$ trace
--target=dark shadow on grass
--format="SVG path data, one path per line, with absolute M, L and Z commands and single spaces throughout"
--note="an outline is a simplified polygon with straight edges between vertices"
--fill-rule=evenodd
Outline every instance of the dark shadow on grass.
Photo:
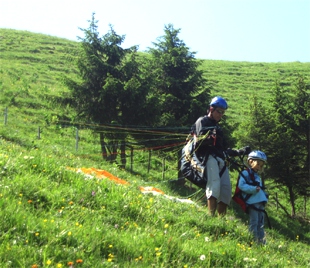
M 298 240 L 305 243 L 310 244 L 309 231 L 310 224 L 306 222 L 302 222 L 298 219 L 287 216 L 286 214 L 276 210 L 268 209 L 267 205 L 266 210 L 268 215 L 272 230 L 277 232 L 281 236 L 282 236 L 286 239 L 293 241 L 297 241 Z M 249 215 L 244 212 L 239 205 L 232 201 L 230 208 L 235 216 L 241 220 L 245 225 L 248 225 Z M 267 233 L 269 229 L 268 226 L 268 222 L 265 216 L 265 230 Z M 277 213 L 277 215 L 273 216 L 274 213 Z M 309 235 L 307 236 L 303 234 Z M 298 231 L 298 233 L 295 232 Z

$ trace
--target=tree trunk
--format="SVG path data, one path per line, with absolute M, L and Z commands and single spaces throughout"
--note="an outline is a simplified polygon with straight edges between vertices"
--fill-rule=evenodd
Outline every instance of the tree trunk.
M 100 142 L 102 154 L 103 159 L 105 160 L 107 159 L 107 155 L 106 146 L 104 139 L 104 133 L 102 132 L 100 132 Z
M 126 166 L 126 152 L 125 150 L 126 142 L 124 139 L 121 143 L 120 147 L 121 153 L 121 166 L 124 170 Z
M 117 155 L 118 143 L 117 141 L 113 141 L 113 143 L 111 140 L 112 151 L 110 157 L 111 162 L 116 161 Z
M 293 218 L 296 214 L 295 207 L 295 199 L 293 191 L 293 188 L 290 186 L 288 186 L 289 194 L 290 201 L 292 210 L 291 215 Z
M 273 197 L 273 198 L 276 202 L 276 204 L 280 206 L 286 214 L 289 218 L 290 216 L 290 215 L 288 211 L 286 210 L 285 206 L 282 205 L 279 201 L 277 197 Z

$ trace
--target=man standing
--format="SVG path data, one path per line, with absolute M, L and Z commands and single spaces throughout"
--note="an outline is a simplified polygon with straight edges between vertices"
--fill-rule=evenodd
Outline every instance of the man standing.
M 206 115 L 197 119 L 195 123 L 192 127 L 192 133 L 194 136 L 196 155 L 202 162 L 207 159 L 206 166 L 207 178 L 208 180 L 206 188 L 206 194 L 209 212 L 211 215 L 215 215 L 216 209 L 219 215 L 226 215 L 227 206 L 230 204 L 232 194 L 229 172 L 225 164 L 225 152 L 227 148 L 227 144 L 224 137 L 222 129 L 218 124 L 228 107 L 226 100 L 220 96 L 216 96 L 211 100 L 209 109 Z

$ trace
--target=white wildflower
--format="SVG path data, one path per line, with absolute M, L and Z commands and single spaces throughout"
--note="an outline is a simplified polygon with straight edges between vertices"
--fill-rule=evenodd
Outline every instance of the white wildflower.
M 200 258 L 200 260 L 203 260 L 201 261 L 205 260 L 206 256 L 205 255 L 201 255 Z
M 243 259 L 243 261 L 248 262 L 255 262 L 258 260 L 254 258 L 247 258 L 247 257 Z

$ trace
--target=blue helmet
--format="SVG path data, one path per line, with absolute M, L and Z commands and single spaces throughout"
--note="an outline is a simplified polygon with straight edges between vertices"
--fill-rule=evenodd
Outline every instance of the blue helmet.
M 248 160 L 251 159 L 256 160 L 260 160 L 264 162 L 267 162 L 267 157 L 265 153 L 261 151 L 257 150 L 253 151 L 248 155 Z
M 211 101 L 210 106 L 217 108 L 217 107 L 220 108 L 224 109 L 225 111 L 228 107 L 228 105 L 225 99 L 219 96 L 214 97 Z

